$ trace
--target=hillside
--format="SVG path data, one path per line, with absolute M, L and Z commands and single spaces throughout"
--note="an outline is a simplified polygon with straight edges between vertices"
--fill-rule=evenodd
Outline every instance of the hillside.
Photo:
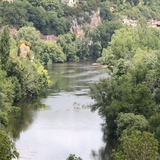
M 58 35 L 68 33 L 75 25 L 74 21 L 76 18 L 76 23 L 81 27 L 87 24 L 91 24 L 91 26 L 95 26 L 96 22 L 92 23 L 96 13 L 99 11 L 98 25 L 101 17 L 101 21 L 106 20 L 118 19 L 125 15 L 130 19 L 137 20 L 143 16 L 146 20 L 159 20 L 160 14 L 160 2 L 157 0 L 109 0 L 105 1 L 97 0 L 89 0 L 85 1 L 81 0 L 80 1 L 66 0 L 61 1 L 59 0 L 44 0 L 40 1 L 26 0 L 15 0 L 11 1 L 5 0 L 1 0 L 0 4 L 2 9 L 0 11 L 0 26 L 7 25 L 12 26 L 18 30 L 22 27 L 27 26 L 32 26 L 38 29 L 41 33 L 46 34 L 51 34 Z
M 135 26 L 138 24 L 144 24 L 144 26 L 159 27 L 160 21 L 159 23 L 160 12 L 159 7 L 160 2 L 157 0 L 153 0 L 149 1 L 145 0 L 108 0 L 104 1 L 100 0 L 79 0 L 81 1 L 65 0 L 62 1 L 58 0 L 43 0 L 39 1 L 27 0 L 14 0 L 10 2 L 4 1 L 1 0 L 0 5 L 1 8 L 0 13 L 0 26 L 9 25 L 12 30 L 11 34 L 13 38 L 17 41 L 21 38 L 27 40 L 31 45 L 31 50 L 34 54 L 36 58 L 40 60 L 42 64 L 46 64 L 50 63 L 72 61 L 78 61 L 79 59 L 98 58 L 102 55 L 103 48 L 107 47 L 115 30 L 121 28 L 125 24 Z M 34 33 L 34 27 L 39 33 L 38 38 L 33 41 L 32 39 L 32 35 L 26 35 L 29 33 Z M 17 39 L 18 32 L 23 32 L 27 32 L 23 34 Z M 47 40 L 50 40 L 55 43 L 48 43 Z M 33 28 L 33 32 L 31 31 Z M 53 52 L 54 46 L 55 48 Z

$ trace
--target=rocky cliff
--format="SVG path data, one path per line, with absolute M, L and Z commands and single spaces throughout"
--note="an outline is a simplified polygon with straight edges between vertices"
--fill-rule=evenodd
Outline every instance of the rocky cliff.
M 90 19 L 90 23 L 87 23 L 86 21 L 85 26 L 89 26 L 91 29 L 99 25 L 100 24 L 101 24 L 100 9 L 98 8 L 99 9 L 95 12 L 96 11 L 91 11 L 93 12 L 89 15 L 90 14 L 86 12 L 86 13 L 89 17 Z M 85 34 L 82 28 L 83 25 L 79 25 L 78 23 L 78 19 L 80 18 L 75 17 L 72 18 L 72 24 L 71 22 L 72 26 L 71 24 L 71 29 L 70 29 L 72 33 L 76 34 L 77 37 L 84 37 Z M 82 20 L 83 18 L 83 17 L 81 18 Z

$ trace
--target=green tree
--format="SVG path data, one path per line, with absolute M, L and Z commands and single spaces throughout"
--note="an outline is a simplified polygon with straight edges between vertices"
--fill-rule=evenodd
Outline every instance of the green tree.
M 87 59 L 92 56 L 89 49 L 90 49 L 89 46 L 90 48 L 90 43 L 89 45 L 90 41 L 89 38 L 82 38 L 82 39 L 80 38 L 76 38 L 75 44 L 77 49 L 76 55 L 81 59 Z
M 15 36 L 16 36 L 17 43 L 18 42 L 21 40 L 25 40 L 31 44 L 31 48 L 34 48 L 34 46 L 37 40 L 38 41 L 40 38 L 40 32 L 33 27 L 21 27 L 23 28 L 19 29 Z
M 91 47 L 91 51 L 96 58 L 100 57 L 101 55 L 102 49 L 107 47 L 109 43 L 111 40 L 111 38 L 115 31 L 116 30 L 122 27 L 122 24 L 118 21 L 103 21 L 103 23 L 98 26 L 92 31 L 90 35 L 92 42 Z
M 76 157 L 74 154 L 70 154 L 68 158 L 65 160 L 83 160 L 79 157 Z
M 40 39 L 40 32 L 33 27 L 21 27 L 23 28 L 19 29 L 15 36 L 16 38 L 17 43 L 19 43 L 20 40 L 24 40 L 30 43 L 30 47 L 31 51 L 33 51 L 35 53 L 35 57 L 40 59 L 40 55 L 43 51 L 43 46 L 42 42 L 43 43 Z
M 58 0 L 53 0 L 55 1 L 49 0 L 42 0 L 40 4 L 40 6 L 41 6 L 47 11 L 55 11 L 57 13 L 58 17 L 62 17 L 64 14 L 63 6 L 61 2 Z
M 148 132 L 144 132 L 136 131 L 136 130 L 130 134 L 127 134 L 127 132 L 124 132 L 121 139 L 121 145 L 119 148 L 119 150 L 113 152 L 113 156 L 114 160 L 157 160 L 159 159 L 158 152 L 158 141 L 154 138 L 153 134 L 152 134 Z
M 100 11 L 100 15 L 103 20 L 107 20 L 111 21 L 114 17 L 113 13 L 110 11 L 110 5 L 108 1 L 105 1 L 100 3 L 101 10 Z
M 11 25 L 18 29 L 21 27 L 28 25 L 28 10 L 30 10 L 31 6 L 27 1 L 22 1 L 24 2 L 19 1 L 15 1 L 12 3 L 7 3 L 4 8 L 3 19 L 3 24 L 7 24 L 11 26 Z
M 16 112 L 17 111 L 19 111 L 13 106 L 12 105 L 12 104 L 14 100 L 14 95 L 15 91 L 14 90 L 14 86 L 12 82 L 12 79 L 8 77 L 7 78 L 7 73 L 4 71 L 0 70 L 0 127 L 1 125 L 5 126 L 8 125 L 9 119 L 8 121 L 8 116 Z
M 106 118 L 106 120 L 108 128 L 108 133 L 111 134 L 116 135 L 116 131 L 117 127 L 115 120 L 120 112 L 127 113 L 134 113 L 138 115 L 142 115 L 148 118 L 155 113 L 156 113 L 156 108 L 157 108 L 152 98 L 152 95 L 146 84 L 147 83 L 142 83 L 136 84 L 131 82 L 132 77 L 130 76 L 132 75 L 124 75 L 117 78 L 116 76 L 111 78 L 106 79 L 102 79 L 100 82 L 92 86 L 91 85 L 90 92 L 91 98 L 95 100 L 95 102 L 93 106 L 92 105 L 92 110 L 98 110 L 100 114 Z
M 58 44 L 62 47 L 63 51 L 66 56 L 67 61 L 75 61 L 79 60 L 76 54 L 77 50 L 77 48 L 74 42 L 75 40 L 75 35 L 74 35 L 70 33 L 62 35 L 60 35 L 58 41 L 57 39 L 57 44 Z
M 149 126 L 149 130 L 152 134 L 153 132 L 154 137 L 159 141 L 159 152 L 160 150 L 160 115 L 158 112 L 158 114 L 151 116 L 149 120 L 149 124 L 150 124 Z
M 116 120 L 117 128 L 117 135 L 121 135 L 123 132 L 123 130 L 133 130 L 146 131 L 148 128 L 149 124 L 146 118 L 142 115 L 136 115 L 133 113 L 120 113 L 117 118 Z
M 66 56 L 62 49 L 59 45 L 54 42 L 50 41 L 48 41 L 47 43 L 46 41 L 46 46 L 44 50 L 44 53 L 42 54 L 47 53 L 49 57 L 52 62 L 52 63 L 61 62 L 65 62 L 66 60 Z
M 16 151 L 15 144 L 12 138 L 9 134 L 7 134 L 4 132 L 0 130 L 0 159 L 3 160 L 12 160 L 12 158 L 18 158 L 19 156 L 18 152 Z
M 27 96 L 36 96 L 40 95 L 46 91 L 46 87 L 47 89 L 49 84 L 49 79 L 47 71 L 44 68 L 41 64 L 37 63 L 31 62 L 27 59 L 23 58 L 15 57 L 10 60 L 8 72 L 8 76 L 12 78 L 13 81 L 14 79 L 15 89 L 15 101 L 17 100 L 19 101 L 23 96 L 24 98 Z
M 10 54 L 10 41 L 9 30 L 8 26 L 5 26 L 3 32 L 1 36 L 0 43 L 0 55 L 1 65 L 3 70 L 6 70 L 8 61 Z
M 41 31 L 42 33 L 47 34 L 46 31 L 47 26 L 49 22 L 48 15 L 47 17 L 47 12 L 45 11 L 43 7 L 32 7 L 28 15 L 29 15 L 29 19 L 32 23 L 33 22 L 35 28 Z

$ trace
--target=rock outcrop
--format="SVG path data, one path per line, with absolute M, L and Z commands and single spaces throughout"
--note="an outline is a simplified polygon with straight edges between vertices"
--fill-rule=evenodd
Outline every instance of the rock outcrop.
M 26 44 L 28 42 L 24 41 L 25 42 L 21 41 L 20 41 L 18 49 L 18 56 L 25 58 L 27 58 L 31 61 L 35 60 L 34 59 L 34 56 L 31 50 L 30 51 L 30 46 Z
M 89 17 L 90 19 L 90 23 L 87 23 L 87 21 L 85 25 L 90 27 L 91 29 L 99 25 L 100 24 L 101 24 L 100 10 L 98 7 L 98 10 L 96 12 L 94 11 L 93 10 L 90 16 L 89 13 L 86 12 L 86 13 Z M 72 20 L 71 27 L 70 31 L 75 34 L 76 34 L 77 37 L 84 37 L 85 34 L 82 28 L 82 25 L 79 25 L 78 22 L 77 18 L 75 16 Z M 83 19 L 83 18 L 84 17 L 80 18 Z
M 99 9 L 95 12 L 96 11 L 92 11 L 92 15 L 90 16 L 91 20 L 90 24 L 89 24 L 91 28 L 94 27 L 99 26 L 97 25 L 101 24 L 100 10 L 100 8 L 97 8 Z

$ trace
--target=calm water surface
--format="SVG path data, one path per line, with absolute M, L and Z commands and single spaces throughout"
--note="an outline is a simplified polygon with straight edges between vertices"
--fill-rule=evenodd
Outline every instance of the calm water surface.
M 18 120 L 20 124 L 15 123 L 16 143 L 16 147 L 20 154 L 20 160 L 65 160 L 70 154 L 74 154 L 78 157 L 80 157 L 84 160 L 93 160 L 93 154 L 98 152 L 106 146 L 102 139 L 103 135 L 101 128 L 101 124 L 103 123 L 103 119 L 95 112 L 91 112 L 88 106 L 94 102 L 88 95 L 89 87 L 92 83 L 97 82 L 101 78 L 109 77 L 108 76 L 105 70 L 96 66 L 93 66 L 91 62 L 81 62 L 79 63 L 74 63 L 56 64 L 48 68 L 51 79 L 51 83 L 52 85 L 50 89 L 51 94 L 47 98 L 41 99 L 41 103 L 36 105 L 41 105 L 41 107 L 28 107 L 23 107 L 25 108 L 20 119 Z M 22 117 L 25 116 L 26 118 Z

